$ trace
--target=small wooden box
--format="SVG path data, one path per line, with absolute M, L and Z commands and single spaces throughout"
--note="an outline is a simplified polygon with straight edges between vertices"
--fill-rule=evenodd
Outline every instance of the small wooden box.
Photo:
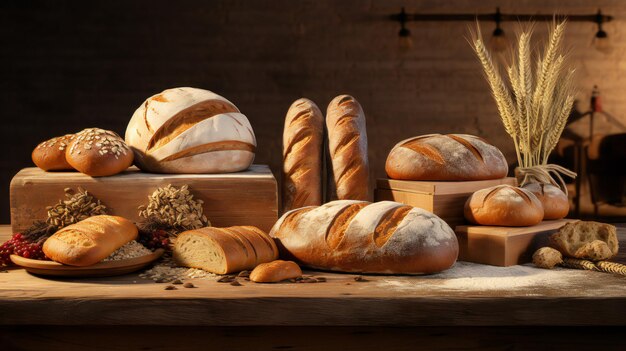
M 458 182 L 442 181 L 411 181 L 387 179 L 378 179 L 375 191 L 375 200 L 380 201 L 387 200 L 400 202 L 411 206 L 421 208 L 433 212 L 449 224 L 452 228 L 465 223 L 463 212 L 465 202 L 472 193 L 478 190 L 502 184 L 516 185 L 516 178 L 508 177 L 495 180 L 471 181 Z
M 126 171 L 115 176 L 93 178 L 77 172 L 46 172 L 36 168 L 26 168 L 18 172 L 10 183 L 11 224 L 14 232 L 21 231 L 29 227 L 34 220 L 45 220 L 47 216 L 46 207 L 52 205 L 65 198 L 64 189 L 69 187 L 73 189 L 80 187 L 88 191 L 110 208 L 112 213 L 135 221 L 140 221 L 137 207 L 148 203 L 148 196 L 158 188 L 170 184 L 174 186 L 188 185 L 195 199 L 203 199 L 204 213 L 214 226 L 221 227 L 237 225 L 252 225 L 268 232 L 277 220 L 278 210 L 277 182 L 267 165 L 252 165 L 248 171 L 228 174 L 160 174 L 144 173 L 133 167 Z
M 532 254 L 538 249 L 548 244 L 549 236 L 567 223 L 575 220 L 567 219 L 544 221 L 538 225 L 527 227 L 505 227 L 470 225 L 457 226 L 455 230 L 459 243 L 459 260 L 497 266 L 508 266 L 527 263 L 532 261 Z

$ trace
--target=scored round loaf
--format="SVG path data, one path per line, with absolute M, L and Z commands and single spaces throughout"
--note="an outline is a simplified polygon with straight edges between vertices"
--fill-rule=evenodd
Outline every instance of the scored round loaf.
M 548 220 L 563 219 L 569 212 L 570 204 L 567 195 L 558 187 L 551 184 L 535 183 L 530 183 L 523 186 L 522 188 L 531 192 L 541 201 L 544 211 L 544 219 Z
M 66 149 L 66 158 L 68 162 L 72 167 L 80 172 L 94 177 L 99 176 L 110 176 L 122 172 L 132 165 L 133 159 L 133 153 L 121 137 L 112 131 L 96 128 L 87 128 L 76 134 L 71 142 Z
M 508 171 L 508 166 L 505 158 L 500 150 L 483 139 L 475 136 L 463 134 L 431 134 L 410 138 L 402 141 L 395 145 L 390 152 L 386 161 L 385 169 L 388 176 L 393 179 L 406 180 L 454 181 L 464 181 L 497 179 L 505 177 Z
M 353 200 L 336 200 L 317 207 L 305 207 L 285 213 L 272 228 L 270 235 L 276 239 L 282 257 L 312 268 L 335 271 L 348 272 L 396 274 L 413 274 L 434 273 L 450 268 L 457 259 L 459 249 L 457 239 L 452 229 L 441 219 L 432 213 L 396 202 L 386 201 L 373 203 Z
M 326 118 L 331 168 L 332 168 L 334 193 L 330 197 L 342 200 L 370 200 L 369 183 L 368 147 L 366 129 L 366 121 L 362 107 L 354 97 L 347 95 L 341 95 L 334 98 L 328 105 Z
M 32 159 L 36 166 L 45 171 L 66 170 L 71 170 L 74 168 L 67 162 L 66 155 L 66 149 L 74 137 L 74 134 L 68 134 L 63 136 L 52 138 L 41 143 L 36 146 L 31 155 Z
M 181 88 L 168 89 L 147 99 L 135 112 L 128 125 L 125 136 L 125 140 L 135 153 L 136 163 L 143 171 L 162 173 L 226 173 L 246 170 L 252 163 L 255 155 L 256 143 L 255 135 L 247 118 L 228 100 L 210 91 L 194 88 L 185 87 Z
M 301 98 L 295 101 L 290 107 L 286 116 L 283 134 L 283 176 L 282 183 L 283 211 L 301 207 L 322 204 L 322 164 L 324 129 L 324 117 L 315 103 L 305 98 Z
M 250 280 L 257 283 L 274 283 L 289 279 L 294 279 L 302 276 L 302 272 L 299 266 L 293 261 L 276 260 L 271 262 L 261 264 L 254 268 L 254 269 L 250 274 Z
M 467 200 L 465 204 L 464 211 L 465 218 L 469 221 L 475 224 L 497 226 L 530 226 L 535 225 L 541 222 L 543 218 L 543 208 L 541 203 L 537 197 L 529 191 L 524 189 L 507 185 L 500 185 L 479 190 L 472 194 Z

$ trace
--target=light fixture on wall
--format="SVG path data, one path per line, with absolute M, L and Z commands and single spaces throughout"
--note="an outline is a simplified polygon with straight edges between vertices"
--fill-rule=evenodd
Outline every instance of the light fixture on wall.
M 595 35 L 592 41 L 592 45 L 599 51 L 606 54 L 610 53 L 612 51 L 612 47 L 607 33 L 603 30 L 602 26 L 604 19 L 599 9 L 596 17 L 596 21 L 598 28 L 598 30 Z
M 414 45 L 410 39 L 410 32 L 406 25 L 409 22 L 416 22 L 466 21 L 470 22 L 479 21 L 489 21 L 497 23 L 490 42 L 491 46 L 494 51 L 504 51 L 508 45 L 505 34 L 500 25 L 505 21 L 509 22 L 536 21 L 551 22 L 555 20 L 555 15 L 529 14 L 502 14 L 498 7 L 495 13 L 487 14 L 464 14 L 460 13 L 450 14 L 430 14 L 406 13 L 403 7 L 401 12 L 390 16 L 389 18 L 400 23 L 401 27 L 399 34 L 399 44 L 404 51 Z M 593 45 L 599 51 L 608 53 L 611 49 L 607 33 L 603 30 L 602 25 L 613 20 L 612 16 L 603 15 L 599 9 L 598 14 L 584 15 L 568 15 L 567 18 L 569 22 L 593 22 L 597 24 L 598 29 L 593 40 Z

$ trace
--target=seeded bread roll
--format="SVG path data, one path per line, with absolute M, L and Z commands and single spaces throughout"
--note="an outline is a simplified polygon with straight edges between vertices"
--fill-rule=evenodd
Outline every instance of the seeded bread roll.
M 508 185 L 499 185 L 477 191 L 470 196 L 465 204 L 464 213 L 467 220 L 475 224 L 497 226 L 530 226 L 535 225 L 541 222 L 543 218 L 543 208 L 540 201 L 529 191 Z
M 68 170 L 72 170 L 73 168 L 66 159 L 66 147 L 70 144 L 74 137 L 74 134 L 69 134 L 62 136 L 53 138 L 39 144 L 33 151 L 31 155 L 32 159 L 36 166 L 45 171 Z
M 114 132 L 97 128 L 88 128 L 76 134 L 74 138 L 66 149 L 66 159 L 71 166 L 80 172 L 94 177 L 101 176 L 110 176 L 121 172 L 127 169 L 133 163 L 133 153 L 123 140 Z
M 589 221 L 579 221 L 568 223 L 559 229 L 559 231 L 550 237 L 551 245 L 560 251 L 565 256 L 574 258 L 585 259 L 596 261 L 603 260 L 607 260 L 617 255 L 619 248 L 619 244 L 615 226 L 608 224 Z
M 332 169 L 335 193 L 330 195 L 332 199 L 349 200 L 370 200 L 369 183 L 368 149 L 365 116 L 360 104 L 354 97 L 347 95 L 339 95 L 330 102 L 327 110 L 326 123 L 328 132 L 330 159 Z
M 385 169 L 388 176 L 393 179 L 408 180 L 453 181 L 463 181 L 497 179 L 505 177 L 508 171 L 508 166 L 505 158 L 500 150 L 483 139 L 475 136 L 462 134 L 430 134 L 406 139 L 395 145 L 390 152 L 386 161 Z
M 262 263 L 270 262 L 278 258 L 278 250 L 272 240 L 258 228 L 249 226 L 235 226 L 226 228 L 207 227 L 183 232 L 177 238 L 173 250 L 173 256 L 176 262 L 183 266 L 197 268 L 218 274 L 225 274 L 252 269 Z
M 257 283 L 274 283 L 289 279 L 294 279 L 302 276 L 302 272 L 299 266 L 293 261 L 276 260 L 271 262 L 258 265 L 250 274 L 250 280 Z
M 567 195 L 558 187 L 551 184 L 529 183 L 524 186 L 523 189 L 530 191 L 541 201 L 544 209 L 544 219 L 548 220 L 561 219 L 565 217 L 569 212 L 569 201 Z
M 282 257 L 292 259 L 301 264 L 313 268 L 335 271 L 369 273 L 404 274 L 434 273 L 450 268 L 458 257 L 458 242 L 453 230 L 441 219 L 428 211 L 389 201 L 371 203 L 363 201 L 339 200 L 330 202 L 318 207 L 307 207 L 293 210 L 284 214 L 271 230 L 270 235 L 276 239 Z
M 100 262 L 116 250 L 137 237 L 138 229 L 132 222 L 122 217 L 105 215 L 90 217 L 77 223 L 68 226 L 58 231 L 44 242 L 43 251 L 47 257 L 57 262 L 74 266 L 88 266 Z
M 135 153 L 136 163 L 142 170 L 160 173 L 226 173 L 242 171 L 248 168 L 254 160 L 256 145 L 255 135 L 246 116 L 240 113 L 236 106 L 224 98 L 210 91 L 196 88 L 183 87 L 166 90 L 147 99 L 135 112 L 126 129 L 125 140 Z
M 285 211 L 306 206 L 321 205 L 322 201 L 322 157 L 324 130 L 324 119 L 321 112 L 315 103 L 305 98 L 301 98 L 295 101 L 288 110 L 283 133 L 283 210 Z

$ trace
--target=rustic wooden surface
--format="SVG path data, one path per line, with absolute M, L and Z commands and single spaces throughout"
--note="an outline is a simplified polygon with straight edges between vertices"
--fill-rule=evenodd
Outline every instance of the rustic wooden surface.
M 516 178 L 508 177 L 503 179 L 459 182 L 447 181 L 414 181 L 398 180 L 383 178 L 377 180 L 375 192 L 375 200 L 380 201 L 387 200 L 400 202 L 412 206 L 425 209 L 436 214 L 445 221 L 453 228 L 459 225 L 465 224 L 463 211 L 464 205 L 468 197 L 475 191 L 489 187 L 503 184 L 516 185 Z
M 140 220 L 137 207 L 147 204 L 149 195 L 158 188 L 170 184 L 176 186 L 189 185 L 194 198 L 204 200 L 204 212 L 213 225 L 223 227 L 237 225 L 254 225 L 268 232 L 277 219 L 278 207 L 277 182 L 267 165 L 252 165 L 248 171 L 229 174 L 158 174 L 144 173 L 133 167 L 127 171 L 114 176 L 93 178 L 77 172 L 45 172 L 37 168 L 26 168 L 17 173 L 10 186 L 11 220 L 14 232 L 28 228 L 34 220 L 45 220 L 47 216 L 46 207 L 57 203 L 59 199 L 64 199 L 64 188 L 70 187 L 74 189 L 81 187 L 91 193 L 112 209 L 112 213 L 136 221 Z
M 459 260 L 477 263 L 499 266 L 509 266 L 531 262 L 533 253 L 540 247 L 547 246 L 550 235 L 567 223 L 576 220 L 563 219 L 559 220 L 544 221 L 538 225 L 527 227 L 508 227 L 469 225 L 456 226 L 455 230 L 459 243 Z
M 522 266 L 503 268 L 459 262 L 452 269 L 440 274 L 427 276 L 366 276 L 367 282 L 356 282 L 353 274 L 314 272 L 308 273 L 328 278 L 328 282 L 311 284 L 257 284 L 241 280 L 242 287 L 216 282 L 216 278 L 191 280 L 198 288 L 165 290 L 163 285 L 139 278 L 137 273 L 118 277 L 79 279 L 56 279 L 35 277 L 21 269 L 12 269 L 0 275 L 0 325 L 155 325 L 200 326 L 481 326 L 508 325 L 626 325 L 626 277 L 603 273 L 561 269 L 551 271 Z M 616 261 L 626 262 L 626 229 L 619 228 L 621 251 Z M 0 228 L 0 241 L 9 238 L 9 227 Z M 534 276 L 546 278 L 533 281 Z

